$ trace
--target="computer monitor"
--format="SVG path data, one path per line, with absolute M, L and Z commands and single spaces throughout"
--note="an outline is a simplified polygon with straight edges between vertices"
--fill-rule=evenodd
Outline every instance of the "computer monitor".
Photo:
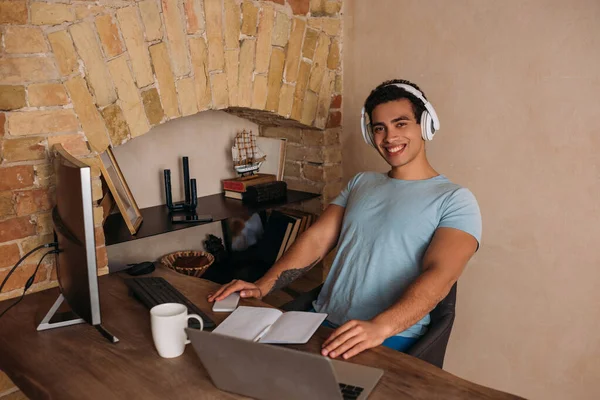
M 114 342 L 119 341 L 101 326 L 101 318 L 97 271 L 91 175 L 91 168 L 68 153 L 59 143 L 54 148 L 56 152 L 55 164 L 56 176 L 56 205 L 52 211 L 52 217 L 55 239 L 58 243 L 58 252 L 56 261 L 57 275 L 61 294 L 39 326 L 38 331 L 83 323 L 89 323 L 98 329 L 105 337 Z M 67 313 L 57 313 L 58 309 L 65 299 L 72 311 Z

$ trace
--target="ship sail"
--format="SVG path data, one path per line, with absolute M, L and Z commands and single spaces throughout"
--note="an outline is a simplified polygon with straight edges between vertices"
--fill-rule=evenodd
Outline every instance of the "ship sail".
M 243 131 L 236 134 L 232 148 L 232 156 L 234 168 L 240 174 L 244 175 L 257 173 L 262 163 L 266 160 L 266 156 L 256 144 L 256 137 L 252 131 L 243 130 Z

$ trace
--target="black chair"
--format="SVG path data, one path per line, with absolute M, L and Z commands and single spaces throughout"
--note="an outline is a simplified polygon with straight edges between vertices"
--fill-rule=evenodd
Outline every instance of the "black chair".
M 431 321 L 427 331 L 406 353 L 436 366 L 443 368 L 445 353 L 455 317 L 455 310 L 457 291 L 457 283 L 455 283 L 448 294 L 430 313 Z
M 446 350 L 455 317 L 455 309 L 457 290 L 457 283 L 455 283 L 448 294 L 430 313 L 431 321 L 427 331 L 406 353 L 438 367 L 442 369 Z M 311 309 L 313 300 L 316 300 L 323 286 L 322 285 L 302 294 L 293 300 L 283 305 L 281 309 L 285 311 L 306 311 Z

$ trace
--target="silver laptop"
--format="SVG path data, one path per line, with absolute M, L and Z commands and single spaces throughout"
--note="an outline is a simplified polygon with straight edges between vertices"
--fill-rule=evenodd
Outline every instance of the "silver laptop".
M 322 356 L 271 345 L 257 343 L 227 336 L 186 328 L 189 339 L 216 387 L 223 390 L 259 399 L 270 400 L 290 399 L 295 400 L 367 399 L 383 374 L 383 370 L 331 359 Z

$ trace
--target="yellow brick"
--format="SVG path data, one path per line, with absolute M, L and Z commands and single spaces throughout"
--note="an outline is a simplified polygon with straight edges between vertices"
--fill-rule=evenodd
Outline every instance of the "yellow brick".
M 205 22 L 203 0 L 184 0 L 184 7 L 186 15 L 187 27 L 187 33 L 191 34 L 200 33 L 204 32 L 205 28 Z
M 161 122 L 164 116 L 164 111 L 161 104 L 157 89 L 156 88 L 152 88 L 141 93 L 147 118 L 151 125 L 155 125 Z
M 225 49 L 235 49 L 239 48 L 239 42 L 241 18 L 240 6 L 236 2 L 235 0 L 224 0 L 225 22 Z
M 341 23 L 341 19 L 333 18 L 323 18 L 322 27 L 323 31 L 327 34 L 331 36 L 336 36 L 339 34 Z
M 239 94 L 238 87 L 239 65 L 239 59 L 240 49 L 234 49 L 230 50 L 225 50 L 226 70 L 228 86 L 229 102 L 229 106 L 238 106 L 238 100 Z
M 307 91 L 304 100 L 302 111 L 302 116 L 300 122 L 308 126 L 311 126 L 315 118 L 316 111 L 317 107 L 318 98 L 316 94 L 310 91 Z
M 244 0 L 242 4 L 242 10 L 243 18 L 241 30 L 242 33 L 249 36 L 255 36 L 257 32 L 258 8 L 254 5 L 252 1 L 248 0 Z
M 194 72 L 195 90 L 197 98 L 197 107 L 199 111 L 202 111 L 211 108 L 211 102 L 212 104 L 210 84 L 208 80 L 208 72 L 207 68 L 208 56 L 206 44 L 203 38 L 194 38 L 189 38 L 189 43 L 192 62 Z
M 130 136 L 129 128 L 123 114 L 121 109 L 116 103 L 107 107 L 102 110 L 102 116 L 107 127 L 112 145 L 117 146 L 125 142 Z
M 103 220 L 104 216 L 103 215 L 103 211 L 102 207 L 96 206 L 95 206 L 93 211 L 94 213 L 94 219 L 95 225 L 101 224 Z
M 313 65 L 309 83 L 309 89 L 315 92 L 319 91 L 326 70 L 327 62 L 327 57 L 329 52 L 330 42 L 330 38 L 323 33 L 321 33 L 318 42 L 313 61 Z
M 267 96 L 268 86 L 268 78 L 264 75 L 255 75 L 254 79 L 254 83 L 252 104 L 252 108 L 258 110 L 264 110 L 265 108 Z
M 57 79 L 59 75 L 51 57 L 36 57 L 12 58 L 0 57 L 0 84 L 15 84 L 27 82 L 37 82 Z
M 40 84 L 35 84 L 29 85 L 27 89 L 28 95 L 28 104 L 33 107 L 48 106 L 55 106 L 68 104 L 69 102 L 68 96 L 63 85 L 59 83 L 44 83 Z
M 287 45 L 290 33 L 291 21 L 290 17 L 286 14 L 281 12 L 277 12 L 274 24 L 272 40 L 272 45 L 275 46 L 285 47 Z
M 60 72 L 63 76 L 72 74 L 74 72 L 78 70 L 78 58 L 73 43 L 69 34 L 66 30 L 62 30 L 48 34 L 48 38 L 54 54 L 56 62 L 59 68 Z
M 59 109 L 57 110 L 33 111 L 9 113 L 7 119 L 9 133 L 15 136 L 40 134 L 47 133 L 68 132 L 77 131 L 79 126 L 76 116 L 72 109 L 67 109 L 63 110 Z
M 240 52 L 240 64 L 238 76 L 238 96 L 239 106 L 244 107 L 249 107 L 252 105 L 253 87 L 253 81 L 254 59 L 256 44 L 255 40 L 246 39 L 242 41 Z
M 137 137 L 147 132 L 150 128 L 145 115 L 142 101 L 126 61 L 126 56 L 122 55 L 108 63 L 109 70 L 116 87 L 119 99 L 119 102 L 125 118 L 129 126 L 132 137 Z
M 74 77 L 65 83 L 74 106 L 75 111 L 81 123 L 82 128 L 92 149 L 97 152 L 101 152 L 105 151 L 109 144 L 109 140 L 104 123 L 97 109 L 93 103 L 93 99 L 88 91 L 84 80 L 80 77 Z
M 75 17 L 73 8 L 69 5 L 65 4 L 36 2 L 31 4 L 30 7 L 31 22 L 35 25 L 56 25 L 65 22 L 70 22 L 74 21 Z
M 169 47 L 172 60 L 173 70 L 176 76 L 183 76 L 189 74 L 191 70 L 188 57 L 186 37 L 183 25 L 182 18 L 178 4 L 178 0 L 162 0 L 163 18 L 164 16 L 166 32 L 169 42 Z
M 145 29 L 146 38 L 148 41 L 152 41 L 160 39 L 163 37 L 162 24 L 159 7 L 158 6 L 157 0 L 145 0 L 138 3 L 139 8 L 142 19 Z
M 55 183 L 54 168 L 53 164 L 37 164 L 35 167 L 35 171 L 36 185 L 39 187 L 45 187 L 56 184 Z M 39 223 L 39 216 L 38 221 Z
M 39 137 L 35 137 L 31 138 L 5 139 L 3 145 L 3 160 L 10 162 L 42 160 L 46 158 L 46 142 L 45 138 Z
M 216 109 L 221 109 L 229 107 L 229 97 L 227 87 L 227 77 L 225 73 L 218 73 L 210 76 L 213 98 L 213 107 Z
M 341 9 L 341 1 L 336 1 L 330 0 L 325 3 L 325 14 L 331 16 L 333 16 L 337 14 Z
M 22 108 L 26 106 L 26 96 L 25 87 L 22 85 L 0 85 L 0 110 L 16 110 Z
M 209 72 L 224 69 L 224 48 L 223 43 L 222 0 L 204 0 L 205 11 L 206 15 L 206 28 L 208 43 L 208 68 Z
M 304 61 L 301 61 L 294 96 L 294 103 L 291 117 L 296 120 L 300 120 L 302 116 L 302 112 L 303 100 L 306 90 L 310 73 L 311 65 Z
M 335 85 L 335 90 L 334 88 L 335 93 L 342 93 L 343 89 L 343 84 L 342 75 L 338 75 L 336 76 Z
M 305 36 L 304 41 L 302 52 L 302 56 L 312 60 L 314 55 L 315 50 L 318 38 L 319 38 L 319 32 L 311 28 L 307 28 Z
M 302 42 L 306 26 L 306 22 L 299 18 L 294 18 L 292 31 L 287 49 L 285 68 L 285 80 L 290 83 L 294 83 L 296 81 L 298 74 L 298 70 L 302 48 Z
M 285 55 L 284 50 L 274 47 L 272 51 L 270 66 L 268 77 L 268 94 L 266 104 L 266 110 L 276 112 L 279 107 L 280 92 L 283 76 L 283 71 L 285 59 Z
M 327 67 L 330 69 L 337 69 L 339 64 L 340 58 L 340 52 L 339 41 L 336 39 L 332 42 L 327 61 Z
M 319 128 L 325 128 L 329 114 L 332 93 L 335 82 L 335 71 L 328 71 L 325 75 L 319 94 L 317 106 L 317 110 L 315 122 L 315 126 Z
M 293 102 L 294 98 L 293 96 L 294 92 L 294 86 L 287 84 L 283 84 L 281 88 L 279 107 L 277 111 L 278 114 L 285 117 L 289 117 L 292 111 Z
M 320 18 L 309 18 L 308 21 L 308 26 L 316 30 L 321 30 L 322 26 L 322 19 Z
M 84 62 L 87 73 L 87 79 L 96 98 L 96 103 L 100 106 L 105 106 L 113 103 L 116 99 L 116 94 L 99 46 L 96 37 L 93 27 L 90 22 L 81 22 L 70 27 L 69 29 L 77 50 L 81 58 Z
M 198 112 L 196 94 L 195 92 L 194 81 L 192 77 L 179 80 L 176 84 L 179 100 L 181 111 L 183 116 L 193 115 Z
M 8 53 L 43 53 L 48 51 L 48 47 L 44 38 L 41 28 L 37 27 L 7 26 L 6 25 L 4 33 L 4 41 L 5 51 Z
M 122 34 L 125 41 L 131 62 L 133 72 L 135 81 L 138 87 L 142 88 L 155 82 L 146 45 L 144 39 L 144 35 L 137 11 L 137 7 L 128 7 L 117 10 L 117 17 Z
M 274 11 L 272 7 L 265 4 L 263 7 L 258 28 L 258 36 L 256 48 L 256 64 L 255 69 L 256 73 L 267 73 L 268 71 L 271 49 L 271 39 L 274 22 Z
M 119 36 L 118 28 L 114 22 L 112 16 L 107 14 L 95 18 L 96 27 L 106 56 L 110 58 L 119 55 L 124 51 L 124 47 Z
M 28 15 L 27 2 L 25 1 L 0 1 L 0 24 L 18 24 L 20 25 L 27 24 Z
M 74 6 L 75 12 L 76 20 L 81 20 L 90 16 L 94 16 L 102 13 L 106 9 L 102 6 L 100 6 L 85 4 L 77 4 Z
M 170 60 L 166 45 L 163 41 L 161 43 L 153 45 L 149 48 L 154 68 L 158 81 L 159 90 L 163 107 L 167 116 L 171 118 L 180 116 L 173 73 L 171 67 Z

